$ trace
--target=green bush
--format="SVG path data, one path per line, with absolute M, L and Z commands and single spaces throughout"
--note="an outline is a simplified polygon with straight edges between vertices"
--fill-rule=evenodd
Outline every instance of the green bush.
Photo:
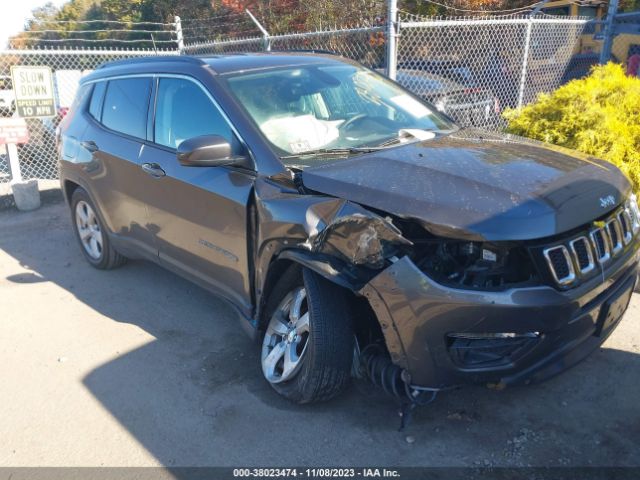
M 610 63 L 606 65 L 594 67 L 589 76 L 583 79 L 571 81 L 551 94 L 541 94 L 536 102 L 519 110 L 508 110 L 503 114 L 508 121 L 507 132 L 570 148 L 607 160 L 618 166 L 631 180 L 636 191 L 640 191 L 640 79 L 626 76 L 622 66 Z

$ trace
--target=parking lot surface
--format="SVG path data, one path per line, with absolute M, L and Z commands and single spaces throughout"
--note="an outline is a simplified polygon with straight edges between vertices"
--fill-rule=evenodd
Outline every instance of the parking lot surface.
M 0 466 L 290 466 L 294 465 L 475 466 L 636 466 L 640 465 L 640 295 L 634 295 L 629 312 L 603 348 L 577 367 L 541 385 L 494 391 L 477 385 L 441 394 L 433 404 L 417 411 L 407 432 L 398 433 L 399 419 L 396 402 L 365 382 L 355 382 L 343 397 L 322 405 L 296 406 L 279 397 L 261 377 L 258 347 L 248 339 L 230 305 L 180 278 L 147 262 L 131 262 L 120 269 L 103 273 L 87 265 L 72 235 L 66 206 L 58 202 L 31 213 L 0 212 Z

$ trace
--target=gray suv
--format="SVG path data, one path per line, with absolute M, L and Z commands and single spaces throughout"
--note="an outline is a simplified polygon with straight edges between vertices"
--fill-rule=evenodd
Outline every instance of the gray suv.
M 477 381 L 502 386 L 541 381 L 579 362 L 603 342 L 619 322 L 628 306 L 636 279 L 640 214 L 627 178 L 613 165 L 590 157 L 512 137 L 459 128 L 433 106 L 388 79 L 351 61 L 330 55 L 273 53 L 206 57 L 157 57 L 109 63 L 83 79 L 73 107 L 61 124 L 59 143 L 61 183 L 70 208 L 73 228 L 86 260 L 99 269 L 117 268 L 130 258 L 151 260 L 226 298 L 238 311 L 243 326 L 262 345 L 261 365 L 264 376 L 277 392 L 298 403 L 329 399 L 343 390 L 353 374 L 363 376 L 411 404 L 426 402 L 442 389 Z

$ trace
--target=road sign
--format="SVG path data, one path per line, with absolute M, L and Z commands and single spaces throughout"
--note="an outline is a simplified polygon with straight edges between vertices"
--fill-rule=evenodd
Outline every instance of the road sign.
M 21 118 L 0 118 L 0 145 L 11 144 L 24 144 L 29 142 L 29 134 L 27 125 L 25 120 Z
M 22 118 L 0 118 L 0 145 L 8 145 L 6 147 L 9 159 L 9 166 L 11 171 L 12 183 L 18 183 L 22 182 L 22 178 L 20 170 L 20 166 L 18 156 L 17 144 L 22 143 L 27 143 L 29 140 L 29 134 L 26 121 Z
M 52 74 L 50 67 L 35 67 L 13 66 L 11 70 L 13 82 L 13 88 L 16 99 L 16 108 L 19 116 L 25 118 L 39 117 L 40 118 L 56 116 L 55 108 L 54 91 L 53 85 Z

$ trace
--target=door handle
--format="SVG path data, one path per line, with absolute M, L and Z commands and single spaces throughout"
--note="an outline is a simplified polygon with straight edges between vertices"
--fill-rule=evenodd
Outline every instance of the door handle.
M 166 175 L 166 173 L 159 164 L 155 163 L 143 163 L 141 167 L 144 172 L 154 177 L 154 178 L 158 178 L 162 177 Z
M 80 144 L 82 147 L 91 153 L 95 153 L 95 152 L 99 151 L 99 147 L 97 145 L 94 141 L 82 141 Z

